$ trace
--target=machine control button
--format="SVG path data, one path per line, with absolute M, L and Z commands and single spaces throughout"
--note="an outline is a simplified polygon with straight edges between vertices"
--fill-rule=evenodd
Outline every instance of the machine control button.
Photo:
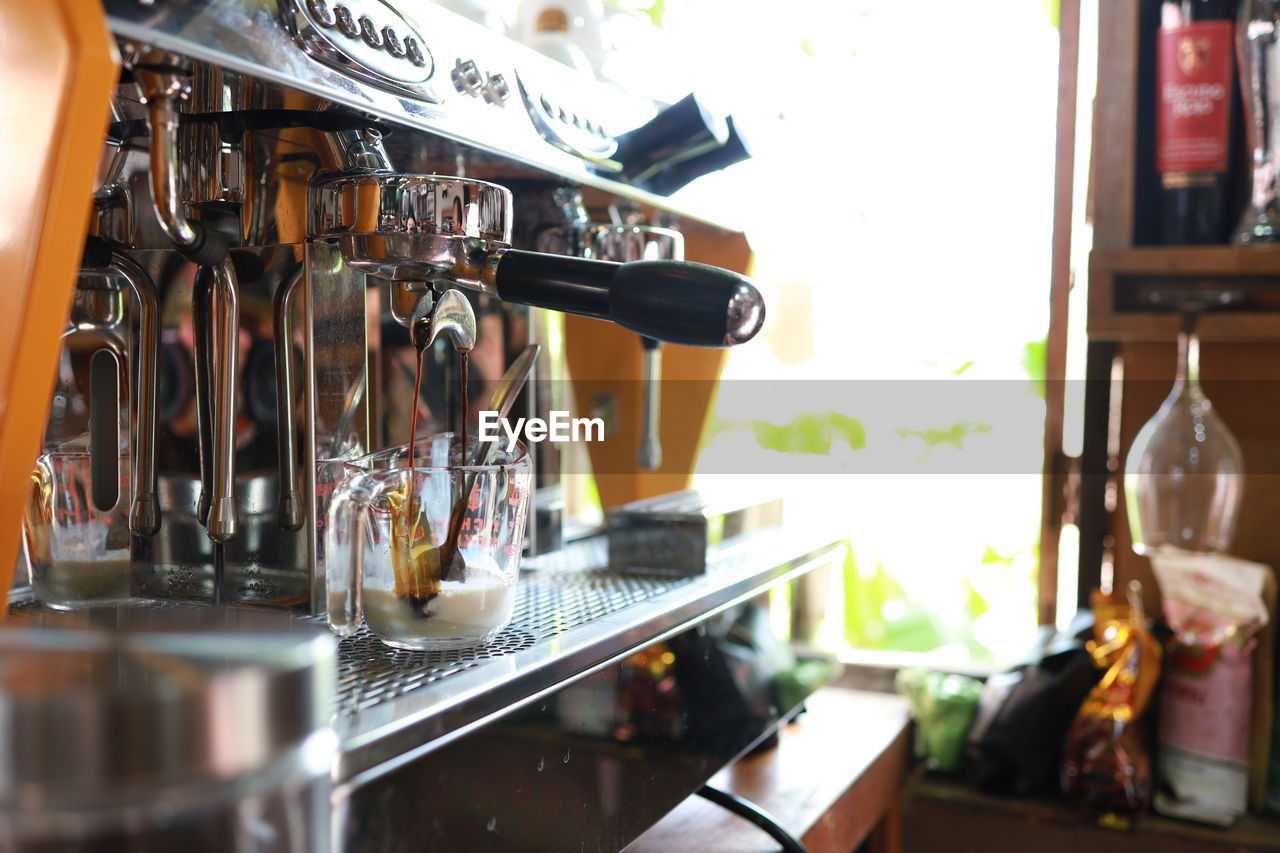
M 423 51 L 417 39 L 412 36 L 407 36 L 404 40 L 404 45 L 407 57 L 412 64 L 416 66 L 422 67 L 426 65 L 427 61 Z
M 479 92 L 483 84 L 478 67 L 473 60 L 464 60 L 460 58 L 455 61 L 455 66 L 451 73 L 451 79 L 456 90 L 460 93 L 476 96 Z
M 501 106 L 510 97 L 510 89 L 503 75 L 499 73 L 488 74 L 487 79 L 482 91 L 484 99 L 487 103 Z
M 362 16 L 359 20 L 360 32 L 361 38 L 371 47 L 377 49 L 381 48 L 383 43 L 383 37 L 377 25 L 367 16 Z
M 397 57 L 403 57 L 407 54 L 399 35 L 393 27 L 387 26 L 382 31 L 384 49 L 390 54 Z
M 309 11 L 317 24 L 323 27 L 333 27 L 336 22 L 336 17 L 327 0 L 308 0 L 307 6 Z
M 359 26 L 352 15 L 351 11 L 345 6 L 339 5 L 334 8 L 334 13 L 338 30 L 347 36 L 353 38 L 357 36 L 359 32 Z

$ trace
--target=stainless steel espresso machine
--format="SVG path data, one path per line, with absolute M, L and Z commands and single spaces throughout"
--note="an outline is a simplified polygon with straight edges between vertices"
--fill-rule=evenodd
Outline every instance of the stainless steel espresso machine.
M 727 143 L 728 126 L 690 99 L 668 108 L 620 93 L 423 0 L 100 0 L 122 61 L 46 433 L 47 478 L 82 484 L 86 506 L 114 516 L 103 548 L 120 550 L 125 580 L 75 570 L 34 578 L 29 595 L 55 607 L 124 600 L 266 606 L 316 620 L 326 606 L 324 535 L 327 500 L 355 456 L 406 441 L 413 384 L 424 390 L 423 430 L 457 430 L 464 416 L 449 352 L 429 352 L 418 383 L 408 325 L 449 288 L 467 292 L 479 329 L 470 359 L 472 400 L 485 400 L 505 369 L 531 343 L 541 343 L 541 377 L 564 377 L 562 313 L 610 321 L 652 341 L 711 348 L 745 343 L 760 331 L 766 311 L 758 290 L 738 273 L 664 254 L 593 251 L 565 243 L 593 211 L 615 206 L 676 216 L 664 199 L 643 190 Z M 480 744 L 466 738 L 520 708 L 557 721 L 555 690 L 662 638 L 693 630 L 709 616 L 841 557 L 831 542 L 776 536 L 717 573 L 683 579 L 631 577 L 606 567 L 600 538 L 567 544 L 562 536 L 556 453 L 540 449 L 525 578 L 511 626 L 489 647 L 463 652 L 395 653 L 364 633 L 342 641 L 334 729 L 342 743 L 333 772 L 336 846 L 351 849 L 420 849 L 425 840 L 462 850 L 517 825 L 495 849 L 553 849 L 535 824 L 545 812 L 496 777 L 508 734 Z M 573 828 L 563 849 L 619 849 L 660 814 L 789 711 L 766 703 L 734 739 L 717 730 L 713 750 L 666 778 L 661 791 L 622 808 L 615 783 L 581 789 L 570 798 L 603 817 Z M 637 765 L 614 743 L 571 770 L 629 775 Z M 534 382 L 523 404 L 534 414 L 564 404 Z M 705 246 L 729 232 L 685 214 L 683 221 Z M 656 393 L 641 457 L 656 465 Z M 686 717 L 725 706 L 691 689 Z M 705 721 L 679 730 L 691 748 L 715 726 Z M 696 637 L 683 662 L 710 658 Z M 561 777 L 573 755 L 555 747 Z M 431 789 L 429 808 L 411 793 Z

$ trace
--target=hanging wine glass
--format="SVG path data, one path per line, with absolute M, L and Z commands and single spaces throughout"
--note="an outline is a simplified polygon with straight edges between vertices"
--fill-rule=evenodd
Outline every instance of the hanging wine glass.
M 1140 429 L 1126 460 L 1124 483 L 1134 551 L 1147 555 L 1166 545 L 1196 552 L 1223 552 L 1231 546 L 1242 498 L 1244 465 L 1240 445 L 1205 394 L 1199 382 L 1199 342 L 1196 331 L 1198 317 L 1206 308 L 1228 305 L 1242 298 L 1239 291 L 1210 292 L 1177 290 L 1153 294 L 1153 301 L 1179 310 L 1184 320 L 1178 338 L 1178 363 L 1173 387 L 1155 415 Z

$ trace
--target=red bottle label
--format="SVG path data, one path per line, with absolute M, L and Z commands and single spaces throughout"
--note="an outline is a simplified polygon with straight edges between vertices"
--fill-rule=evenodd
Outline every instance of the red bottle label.
M 1233 22 L 1217 20 L 1192 23 L 1186 26 L 1160 29 L 1157 50 L 1157 83 L 1156 168 L 1158 172 L 1225 172 L 1228 167 L 1228 146 L 1230 103 L 1233 68 Z

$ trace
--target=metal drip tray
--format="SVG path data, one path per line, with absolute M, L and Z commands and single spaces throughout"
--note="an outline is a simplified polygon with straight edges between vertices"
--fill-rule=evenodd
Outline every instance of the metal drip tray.
M 333 773 L 340 788 L 349 791 L 394 770 L 643 647 L 683 631 L 723 609 L 753 597 L 776 583 L 798 577 L 840 555 L 841 546 L 822 538 L 805 540 L 793 532 L 778 531 L 753 537 L 748 549 L 738 549 L 710 564 L 705 574 L 684 578 L 630 572 L 607 567 L 607 544 L 603 537 L 584 540 L 548 555 L 524 561 L 512 622 L 488 647 L 444 652 L 413 652 L 388 648 L 365 629 L 339 643 L 337 698 L 334 726 L 340 739 L 340 754 Z M 42 606 L 27 599 L 10 605 L 13 613 L 33 612 Z M 204 605 L 154 601 L 137 603 L 145 607 L 181 608 Z M 322 621 L 323 617 L 298 617 L 307 621 Z
M 603 536 L 575 543 L 555 553 L 526 561 L 517 589 L 517 604 L 511 625 L 487 648 L 445 652 L 412 652 L 390 649 L 364 630 L 342 642 L 339 652 L 339 715 L 336 725 L 342 744 L 336 778 L 351 789 L 394 770 L 643 647 L 687 629 L 723 609 L 753 597 L 774 584 L 800 576 L 840 555 L 841 547 L 825 538 L 806 538 L 791 530 L 756 535 L 747 546 L 713 561 L 705 574 L 684 578 L 630 572 L 607 567 L 607 543 Z

